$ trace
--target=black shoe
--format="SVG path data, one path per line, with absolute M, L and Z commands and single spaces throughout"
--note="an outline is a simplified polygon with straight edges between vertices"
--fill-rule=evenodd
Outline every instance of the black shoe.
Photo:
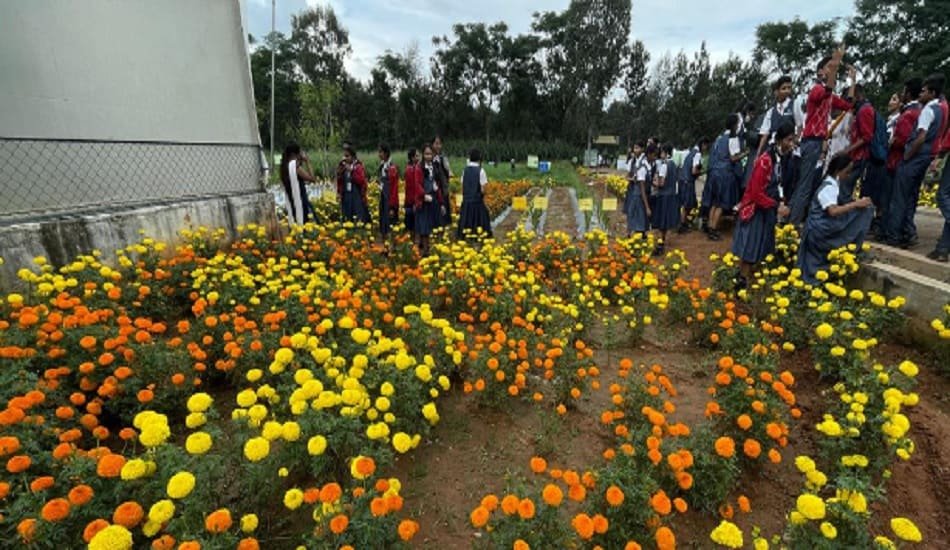
M 679 234 L 685 234 L 689 232 L 690 232 L 691 228 L 689 225 L 684 223 L 685 224 L 681 224 L 677 230 L 678 235 Z
M 660 244 L 661 245 L 656 246 L 652 254 L 653 257 L 656 257 L 663 256 L 665 252 L 664 245 Z
M 948 252 L 937 249 L 935 249 L 929 253 L 925 256 L 930 259 L 938 262 L 947 263 L 948 261 Z
M 707 232 L 707 237 L 712 241 L 717 241 L 721 240 L 721 235 L 717 232 L 719 231 L 713 230 L 712 229 Z
M 897 245 L 902 249 L 907 250 L 915 247 L 919 244 L 919 240 L 917 237 L 913 237 L 913 238 L 900 241 Z

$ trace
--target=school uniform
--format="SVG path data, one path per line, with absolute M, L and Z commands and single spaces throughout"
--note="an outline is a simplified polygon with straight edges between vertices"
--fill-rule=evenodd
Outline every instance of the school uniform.
M 740 196 L 739 186 L 741 174 L 741 163 L 732 161 L 731 157 L 737 155 L 741 152 L 741 146 L 739 138 L 726 131 L 717 138 L 711 150 L 709 161 L 710 165 L 706 184 L 710 189 L 710 206 L 718 207 L 725 211 L 731 211 L 738 201 Z
M 662 231 L 676 228 L 680 222 L 680 217 L 679 213 L 680 203 L 677 191 L 678 167 L 672 159 L 658 161 L 657 176 L 653 181 L 657 184 L 661 178 L 664 182 L 662 186 L 655 186 L 655 200 L 652 209 L 651 225 L 653 229 Z
M 646 205 L 643 200 L 641 190 L 652 185 L 654 166 L 643 154 L 634 169 L 634 177 L 628 181 L 624 204 L 624 212 L 626 216 L 628 234 L 639 232 L 646 232 L 649 228 L 649 222 L 646 211 Z
M 381 235 L 387 235 L 390 233 L 392 225 L 398 223 L 399 200 L 398 197 L 399 169 L 390 160 L 386 160 L 380 167 L 379 180 L 380 191 L 379 210 L 379 225 Z
M 941 234 L 938 238 L 934 253 L 946 255 L 950 252 L 950 160 L 945 160 L 943 170 L 937 192 L 937 206 L 945 220 Z M 938 146 L 934 156 L 941 155 L 947 156 L 950 151 L 950 107 L 945 97 L 941 99 L 940 106 L 943 112 L 942 128 L 941 133 L 942 138 L 938 140 Z
M 753 121 L 748 130 L 744 131 L 741 138 L 750 154 L 745 159 L 741 186 L 741 190 L 745 189 L 750 179 L 758 153 L 760 137 L 758 133 L 753 130 L 756 128 L 760 128 L 764 125 L 764 121 L 768 116 L 769 112 L 764 112 Z
M 887 222 L 887 238 L 891 244 L 908 244 L 917 240 L 917 230 L 914 220 L 921 186 L 928 167 L 931 161 L 935 142 L 938 138 L 942 116 L 939 100 L 935 99 L 922 108 L 918 117 L 916 127 L 909 137 L 905 146 L 904 154 L 909 151 L 919 132 L 925 132 L 924 142 L 915 156 L 909 159 L 902 159 L 898 165 L 895 175 L 894 190 Z
M 484 202 L 483 186 L 488 183 L 488 177 L 478 162 L 469 162 L 462 174 L 462 203 L 459 214 L 459 221 L 457 233 L 458 238 L 463 238 L 467 236 L 475 236 L 480 230 L 486 236 L 492 236 L 490 215 Z
M 767 147 L 775 143 L 775 134 L 781 127 L 787 124 L 796 129 L 800 125 L 796 115 L 795 102 L 792 98 L 788 98 L 784 101 L 775 104 L 766 114 L 759 129 L 759 136 L 768 136 L 767 146 L 749 160 L 754 165 L 759 155 L 767 150 Z M 784 196 L 792 196 L 796 173 L 795 153 L 780 157 L 781 171 L 781 178 Z M 800 151 L 797 156 L 800 160 Z
M 404 208 L 404 220 L 406 230 L 411 233 L 415 233 L 415 209 L 417 201 L 423 192 L 423 174 L 421 164 L 410 164 L 406 166 L 404 177 L 405 185 Z
M 880 203 L 880 178 L 881 167 L 871 162 L 870 145 L 875 135 L 876 113 L 874 108 L 870 102 L 865 101 L 855 107 L 855 115 L 850 130 L 850 140 L 852 144 L 859 140 L 863 140 L 863 145 L 849 154 L 852 161 L 852 173 L 848 178 L 840 182 L 840 190 L 842 194 L 842 200 L 846 202 L 853 197 L 854 188 L 859 180 L 861 181 L 861 197 L 868 196 L 876 206 Z
M 798 251 L 798 265 L 802 272 L 804 280 L 811 284 L 817 284 L 816 273 L 829 265 L 827 257 L 832 250 L 851 244 L 860 247 L 869 228 L 874 214 L 873 207 L 851 210 L 838 216 L 831 216 L 826 210 L 832 206 L 841 205 L 839 183 L 829 175 L 819 187 L 812 201 Z
M 682 207 L 687 215 L 697 206 L 696 184 L 697 176 L 693 173 L 701 168 L 702 160 L 702 156 L 699 146 L 694 146 L 688 153 L 684 159 L 680 172 L 678 184 L 678 194 L 680 206 Z
M 367 204 L 367 182 L 364 167 L 360 161 L 356 159 L 350 167 L 345 167 L 341 164 L 338 170 L 337 183 L 337 192 L 340 199 L 342 220 L 351 222 L 370 223 L 371 219 Z
M 433 160 L 433 166 L 435 170 L 435 178 L 440 196 L 440 206 L 444 207 L 444 213 L 441 208 L 437 220 L 437 227 L 450 226 L 452 218 L 452 208 L 449 185 L 450 171 L 448 158 L 444 155 L 440 154 L 435 156 Z
M 816 81 L 807 95 L 804 123 L 800 144 L 801 158 L 797 183 L 789 203 L 790 213 L 789 220 L 797 225 L 803 222 L 808 212 L 814 184 L 820 176 L 814 173 L 818 169 L 824 141 L 827 137 L 831 109 L 850 110 L 851 104 L 833 93 L 832 89 L 823 82 Z
M 744 262 L 756 264 L 775 251 L 775 227 L 777 223 L 777 209 L 782 197 L 782 163 L 773 150 L 767 150 L 755 159 L 753 174 L 740 202 L 740 213 L 749 203 L 755 207 L 751 218 L 747 220 L 739 220 L 733 239 L 732 252 Z
M 289 222 L 295 225 L 302 225 L 308 221 L 315 221 L 315 215 L 309 199 L 305 183 L 299 179 L 297 172 L 298 166 L 298 160 L 291 160 L 288 164 L 288 177 L 285 181 L 282 177 L 282 182 L 287 198 L 286 208 Z
M 434 165 L 422 166 L 422 193 L 416 197 L 415 220 L 415 231 L 421 236 L 429 236 L 435 228 L 439 227 L 442 199 L 436 179 L 436 169 Z

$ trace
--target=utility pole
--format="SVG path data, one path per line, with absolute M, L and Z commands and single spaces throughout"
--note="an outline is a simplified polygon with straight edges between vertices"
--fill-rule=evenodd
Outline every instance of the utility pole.
M 270 104 L 270 114 L 269 127 L 270 133 L 270 162 L 271 170 L 274 171 L 274 150 L 275 128 L 275 61 L 276 39 L 276 0 L 272 0 L 272 28 L 270 37 L 271 61 Z

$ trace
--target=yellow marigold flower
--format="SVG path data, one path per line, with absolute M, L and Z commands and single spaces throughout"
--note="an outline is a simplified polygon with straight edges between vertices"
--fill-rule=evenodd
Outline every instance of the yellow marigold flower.
M 828 539 L 835 539 L 837 535 L 837 531 L 834 525 L 829 522 L 825 521 L 820 524 L 820 530 L 823 536 Z
M 246 458 L 252 462 L 258 462 L 267 457 L 270 451 L 270 444 L 268 440 L 262 437 L 256 437 L 248 440 L 244 446 L 244 454 Z
M 830 338 L 834 333 L 834 329 L 830 324 L 826 323 L 822 323 L 815 329 L 815 333 L 819 338 L 824 339 Z
M 175 474 L 169 479 L 166 490 L 169 497 L 173 499 L 181 499 L 186 497 L 191 493 L 194 488 L 196 480 L 194 475 L 189 472 L 184 471 Z
M 201 455 L 207 453 L 210 449 L 212 445 L 212 438 L 207 432 L 195 432 L 186 438 L 186 448 L 187 452 L 193 455 Z
M 892 530 L 898 538 L 910 542 L 922 542 L 922 534 L 916 525 L 909 519 L 901 517 L 891 518 L 890 525 Z
M 812 494 L 803 494 L 798 497 L 796 501 L 796 510 L 809 520 L 819 520 L 825 518 L 825 502 L 819 497 Z
M 365 345 L 369 340 L 372 334 L 369 330 L 361 328 L 356 328 L 351 331 L 351 337 L 353 341 L 360 345 Z
M 315 435 L 310 438 L 307 445 L 308 453 L 313 456 L 323 455 L 327 447 L 327 441 L 325 437 L 321 435 Z
M 711 532 L 710 537 L 713 541 L 720 545 L 730 548 L 740 548 L 744 545 L 742 531 L 733 523 L 723 519 L 720 524 Z
M 121 479 L 128 481 L 138 479 L 146 475 L 147 475 L 147 465 L 145 461 L 141 459 L 133 459 L 126 462 L 123 466 L 120 473 Z
M 240 528 L 242 532 L 246 533 L 250 533 L 256 530 L 258 526 L 259 521 L 258 517 L 254 514 L 244 514 L 240 519 Z
M 874 540 L 875 544 L 880 548 L 887 550 L 897 550 L 897 546 L 888 538 L 884 536 L 877 536 Z
M 166 523 L 173 517 L 175 510 L 175 504 L 170 500 L 166 499 L 157 502 L 151 506 L 147 516 L 149 520 L 160 525 Z
M 906 376 L 911 378 L 916 377 L 919 372 L 919 369 L 913 362 L 905 360 L 906 361 L 901 362 L 898 368 L 899 368 L 900 372 Z
M 393 446 L 398 453 L 405 453 L 412 449 L 412 437 L 403 432 L 397 432 L 392 439 Z
M 190 429 L 194 429 L 202 426 L 207 423 L 207 418 L 205 414 L 200 412 L 198 413 L 191 413 L 187 415 L 186 420 L 186 426 Z
M 193 413 L 198 412 L 206 412 L 213 402 L 213 398 L 209 394 L 202 392 L 191 395 L 187 402 L 188 411 Z
M 280 364 L 286 366 L 292 361 L 294 357 L 294 353 L 291 349 L 282 347 L 275 352 L 275 361 Z
M 815 462 L 811 458 L 807 456 L 802 455 L 795 458 L 795 464 L 799 471 L 806 474 L 811 471 L 815 470 L 816 466 Z
M 295 510 L 300 507 L 303 502 L 303 492 L 298 488 L 293 488 L 285 492 L 283 500 L 284 506 L 291 510 Z
M 123 526 L 117 525 L 110 525 L 97 533 L 89 542 L 88 546 L 89 550 L 128 550 L 132 548 L 133 544 L 133 538 L 131 532 Z
M 769 542 L 764 538 L 758 537 L 753 542 L 753 546 L 754 550 L 769 550 Z
M 239 406 L 244 408 L 248 408 L 254 405 L 257 401 L 257 396 L 255 391 L 251 389 L 245 389 L 237 394 L 236 401 Z

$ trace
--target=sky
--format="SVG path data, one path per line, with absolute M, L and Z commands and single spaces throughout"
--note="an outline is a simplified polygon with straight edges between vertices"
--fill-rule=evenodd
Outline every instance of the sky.
M 533 13 L 540 11 L 559 11 L 567 8 L 568 0 L 277 0 L 277 30 L 289 35 L 291 15 L 310 5 L 330 4 L 349 32 L 352 54 L 346 62 L 347 70 L 360 80 L 367 80 L 377 57 L 387 50 L 403 52 L 412 44 L 417 44 L 423 60 L 428 60 L 433 50 L 431 38 L 437 35 L 450 35 L 453 23 L 506 21 L 512 34 L 529 32 Z M 788 21 L 797 16 L 811 23 L 834 17 L 848 17 L 853 11 L 854 0 L 826 0 L 803 2 L 769 2 L 762 0 L 633 0 L 631 37 L 642 40 L 655 60 L 667 51 L 675 53 L 682 49 L 688 53 L 697 50 L 704 39 L 713 62 L 724 60 L 731 51 L 746 58 L 754 45 L 756 25 L 769 21 Z M 257 37 L 265 36 L 271 29 L 271 0 L 245 0 L 250 33 Z

